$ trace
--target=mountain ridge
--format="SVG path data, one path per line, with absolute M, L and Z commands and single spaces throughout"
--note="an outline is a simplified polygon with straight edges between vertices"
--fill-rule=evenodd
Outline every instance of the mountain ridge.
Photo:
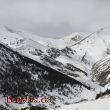
M 108 64 L 109 59 L 109 47 L 108 45 L 110 41 L 98 36 L 100 32 L 104 30 L 104 28 L 102 28 L 96 31 L 89 34 L 79 33 L 75 33 L 68 36 L 64 38 L 57 39 L 47 38 L 48 39 L 38 36 L 32 35 L 28 33 L 15 31 L 5 26 L 5 27 L 1 25 L 0 28 L 0 50 L 1 60 L 0 58 L 1 65 L 0 70 L 1 78 L 5 77 L 4 78 L 2 85 L 0 85 L 3 94 L 4 90 L 8 91 L 6 95 L 9 93 L 13 94 L 12 90 L 16 88 L 16 83 L 18 88 L 16 92 L 19 92 L 25 96 L 25 91 L 31 93 L 31 94 L 36 95 L 42 96 L 42 94 L 38 94 L 36 93 L 36 89 L 45 95 L 45 93 L 47 94 L 56 95 L 56 96 L 58 100 L 56 101 L 55 102 L 56 106 L 59 106 L 59 103 L 65 104 L 66 103 L 70 104 L 71 103 L 79 102 L 83 100 L 86 100 L 95 99 L 96 95 L 103 87 L 100 86 L 101 82 L 97 80 L 93 80 L 98 77 L 92 78 L 96 71 L 100 73 L 100 67 L 104 68 L 104 64 Z M 11 91 L 7 90 L 3 84 L 7 85 L 7 83 L 10 88 L 11 86 Z M 31 91 L 29 92 L 29 87 L 30 89 L 32 85 L 33 86 L 33 90 L 35 94 Z M 23 85 L 23 91 L 19 90 L 19 86 L 21 89 L 21 85 Z M 15 76 L 15 82 L 11 80 L 14 78 Z M 107 58 L 108 56 L 108 60 L 104 60 L 104 58 Z M 103 84 L 106 81 L 102 80 Z M 36 84 L 41 84 L 40 87 Z M 73 96 L 76 92 L 76 97 Z M 7 76 L 7 75 L 9 75 L 9 80 Z M 19 76 L 19 80 L 16 79 Z M 74 97 L 74 99 L 75 100 L 70 99 Z M 108 68 L 107 68 L 107 74 L 108 72 Z M 56 102 L 59 100 L 61 102 Z M 69 98 L 69 101 L 66 100 Z M 47 91 L 43 91 L 43 89 L 45 90 Z M 17 71 L 18 75 L 16 73 Z M 100 74 L 103 75 L 103 73 Z M 20 79 L 21 82 L 19 82 Z M 42 90 L 39 89 L 42 88 Z M 11 72 L 8 71 L 10 70 Z M 60 88 L 62 87 L 63 89 Z M 90 94 L 91 96 L 88 95 Z

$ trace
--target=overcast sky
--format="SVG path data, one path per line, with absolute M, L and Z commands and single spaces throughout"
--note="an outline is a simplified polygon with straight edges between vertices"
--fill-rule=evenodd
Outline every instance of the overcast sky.
M 0 0 L 0 24 L 6 25 L 16 30 L 23 30 L 35 34 L 43 36 L 56 37 L 62 37 L 74 32 L 84 32 L 93 31 L 97 29 L 98 28 L 110 25 L 110 0 Z

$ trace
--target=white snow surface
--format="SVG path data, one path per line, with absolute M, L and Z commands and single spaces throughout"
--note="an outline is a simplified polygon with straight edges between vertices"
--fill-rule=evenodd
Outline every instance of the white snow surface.
M 85 102 L 75 104 L 67 105 L 64 106 L 60 108 L 55 109 L 58 110 L 110 110 L 110 97 L 105 97 L 107 98 L 100 99 L 93 101 L 95 100 L 91 101 Z

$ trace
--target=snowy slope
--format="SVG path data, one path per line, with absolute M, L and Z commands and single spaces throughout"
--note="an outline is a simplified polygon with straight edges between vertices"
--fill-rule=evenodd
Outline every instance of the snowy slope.
M 21 32 L 17 32 L 12 30 L 7 27 L 0 25 L 0 42 L 4 43 L 5 44 L 15 50 L 23 54 L 24 55 L 28 56 L 28 57 L 39 61 L 40 63 L 40 58 L 34 55 L 33 55 L 35 52 L 37 55 L 37 51 L 40 51 L 42 53 L 46 51 L 47 47 L 46 47 L 41 44 L 37 42 L 32 40 L 32 39 L 29 38 L 19 34 Z M 34 53 L 32 54 L 30 53 Z
M 58 110 L 110 110 L 110 96 L 102 99 L 99 99 L 94 101 L 82 102 L 84 103 L 73 104 L 61 107 L 62 108 L 55 109 Z
M 5 98 L 6 100 L 6 96 L 23 97 L 29 96 L 32 97 L 47 97 L 52 96 L 53 100 L 53 103 L 44 103 L 41 105 L 46 106 L 52 105 L 56 106 L 60 106 L 65 104 L 68 103 L 68 104 L 82 101 L 83 100 L 88 100 L 91 98 L 95 99 L 96 92 L 90 89 L 86 86 L 80 82 L 63 74 L 63 73 L 56 71 L 53 69 L 45 66 L 41 64 L 36 61 L 22 55 L 17 52 L 14 51 L 6 46 L 2 44 L 0 44 L 0 107 L 2 106 L 6 107 L 10 107 L 10 108 L 6 110 L 13 110 L 13 108 L 20 108 L 25 106 L 26 107 L 30 105 L 24 104 L 19 104 L 13 103 L 7 104 Z M 36 103 L 31 104 L 35 106 L 40 105 L 37 103 Z M 87 94 L 89 95 L 85 95 L 85 91 Z
M 107 47 L 106 45 L 101 38 L 96 35 L 92 35 L 91 37 L 85 40 L 79 44 L 74 46 L 71 46 L 71 48 L 77 52 L 78 58 L 77 56 L 78 59 L 76 60 L 80 59 L 78 60 L 84 64 L 82 65 L 85 65 L 89 67 L 90 68 L 91 68 L 93 64 L 105 56 L 105 54 Z M 76 56 L 73 56 L 74 60 Z

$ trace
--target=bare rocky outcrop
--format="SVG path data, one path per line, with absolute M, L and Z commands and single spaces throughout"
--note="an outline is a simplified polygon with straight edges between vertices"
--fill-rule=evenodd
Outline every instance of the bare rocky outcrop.
M 100 84 L 101 85 L 103 86 L 109 83 L 110 83 L 110 76 L 109 78 L 110 72 L 110 56 L 106 56 L 108 57 L 104 58 L 93 65 L 92 71 L 93 73 L 93 79 L 97 80 Z

